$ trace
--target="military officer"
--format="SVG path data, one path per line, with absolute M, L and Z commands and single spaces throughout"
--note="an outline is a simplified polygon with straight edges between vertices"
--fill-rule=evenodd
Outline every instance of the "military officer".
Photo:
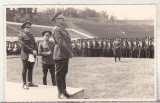
M 118 56 L 120 62 L 121 52 L 121 42 L 119 37 L 117 37 L 113 43 L 113 52 L 115 59 L 115 63 L 117 59 Z
M 52 22 L 53 20 L 55 24 L 56 26 L 56 27 L 53 32 L 53 37 L 55 42 L 55 46 L 54 51 L 53 58 L 55 61 L 56 80 L 56 82 L 58 90 L 58 98 L 61 99 L 66 99 L 70 97 L 71 95 L 67 93 L 66 86 L 66 77 L 68 70 L 69 58 L 72 58 L 74 56 L 73 52 L 71 39 L 66 29 L 65 29 L 67 26 L 65 22 L 64 17 L 62 13 L 63 12 L 59 12 L 52 18 Z
M 55 64 L 53 59 L 54 43 L 48 40 L 51 38 L 49 37 L 53 34 L 52 33 L 51 31 L 46 31 L 48 30 L 42 32 L 42 34 L 43 38 L 44 36 L 44 40 L 39 43 L 38 49 L 38 53 L 41 57 L 42 55 L 41 64 L 42 62 L 43 76 L 43 84 L 46 85 L 47 85 L 47 81 L 46 79 L 48 70 L 50 70 L 51 77 L 52 83 L 53 87 L 54 86 L 56 85 L 55 76 L 55 67 L 54 63 Z
M 37 87 L 38 85 L 33 84 L 32 81 L 33 67 L 34 69 L 35 60 L 37 53 L 37 47 L 34 36 L 32 34 L 30 31 L 32 23 L 30 22 L 25 22 L 21 27 L 21 29 L 24 31 L 18 35 L 18 41 L 20 44 L 22 49 L 21 52 L 21 58 L 23 66 L 22 74 L 23 82 L 23 88 L 25 89 L 29 89 L 28 86 L 31 87 Z M 26 82 L 26 74 L 28 70 L 28 85 Z

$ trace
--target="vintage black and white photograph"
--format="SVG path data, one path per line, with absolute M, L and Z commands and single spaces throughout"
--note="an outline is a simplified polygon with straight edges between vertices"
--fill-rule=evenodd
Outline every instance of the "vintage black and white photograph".
M 157 87 L 156 74 L 156 5 L 151 4 L 139 5 L 82 5 L 65 5 L 52 4 L 48 5 L 4 5 L 4 27 L 5 31 L 4 35 L 5 39 L 5 87 L 5 101 L 10 102 L 22 102 L 61 101 L 140 101 L 152 101 L 156 100 L 157 93 L 156 90 Z

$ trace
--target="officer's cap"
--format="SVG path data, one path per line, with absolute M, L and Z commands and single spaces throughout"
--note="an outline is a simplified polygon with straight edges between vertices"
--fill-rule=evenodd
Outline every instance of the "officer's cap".
M 57 13 L 56 13 L 54 17 L 53 16 L 52 21 L 55 21 L 57 19 L 63 19 L 64 17 L 62 13 L 63 12 L 59 12 Z
M 45 34 L 45 33 L 49 33 L 51 37 L 52 33 L 52 32 L 48 30 L 46 30 L 42 32 L 42 36 L 46 35 Z
M 32 24 L 29 20 L 28 22 L 25 22 L 21 27 L 21 29 L 28 28 L 30 28 Z

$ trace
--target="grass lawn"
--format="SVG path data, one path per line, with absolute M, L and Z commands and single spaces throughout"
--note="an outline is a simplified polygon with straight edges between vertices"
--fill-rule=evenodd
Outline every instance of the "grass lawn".
M 114 58 L 97 57 L 76 57 L 71 59 L 70 58 L 69 66 L 69 70 L 67 76 L 67 86 L 71 87 L 84 88 L 85 90 L 85 98 L 94 99 L 146 99 L 154 99 L 155 97 L 155 78 L 154 59 L 146 59 L 126 58 L 122 58 L 122 62 L 114 62 Z M 21 74 L 22 70 L 22 64 L 20 58 L 14 58 L 10 59 L 6 59 L 6 73 L 7 81 L 14 82 L 22 82 Z M 35 65 L 35 66 L 33 74 L 33 82 L 36 84 L 42 84 L 42 70 L 40 62 L 40 57 L 39 60 L 39 66 Z M 50 75 L 48 72 L 48 85 L 51 85 L 51 82 Z

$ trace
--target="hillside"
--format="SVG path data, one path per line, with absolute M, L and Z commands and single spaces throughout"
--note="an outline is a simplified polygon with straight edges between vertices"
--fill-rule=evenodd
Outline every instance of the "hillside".
M 127 25 L 106 24 L 98 23 L 84 22 L 80 21 L 82 22 L 74 22 L 74 24 L 83 29 L 100 38 L 111 38 L 117 36 L 129 38 L 136 38 L 149 36 L 154 37 L 154 26 L 148 25 L 129 25 L 125 24 Z

